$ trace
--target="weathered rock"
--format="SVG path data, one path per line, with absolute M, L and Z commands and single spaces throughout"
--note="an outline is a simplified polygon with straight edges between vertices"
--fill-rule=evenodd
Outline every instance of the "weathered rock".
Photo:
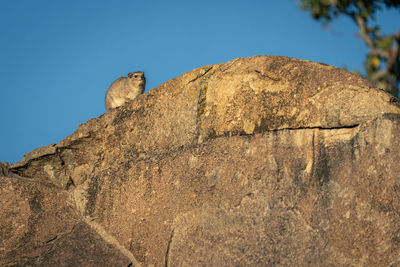
M 107 242 L 84 221 L 80 217 L 75 208 L 72 200 L 67 192 L 54 187 L 44 185 L 37 181 L 19 177 L 0 177 L 0 266 L 128 266 L 132 261 L 120 251 Z
M 215 176 L 215 188 L 209 194 L 209 201 L 195 209 L 178 214 L 171 228 L 172 236 L 169 248 L 169 262 L 171 266 L 197 266 L 201 265 L 228 266 L 273 266 L 277 265 L 290 266 L 397 266 L 400 262 L 400 205 L 399 150 L 394 148 L 399 146 L 400 115 L 379 119 L 352 129 L 283 131 L 279 134 L 275 133 L 257 134 L 251 138 L 241 137 L 232 138 L 229 145 L 217 141 L 209 143 L 208 151 L 214 151 L 201 160 L 205 173 L 212 172 Z M 225 151 L 230 155 L 228 159 L 223 157 Z M 182 181 L 192 175 L 183 175 Z M 204 175 L 205 184 L 208 175 Z
M 202 123 L 201 137 L 205 138 L 212 134 L 219 136 L 225 134 L 250 134 L 267 130 L 310 128 L 327 128 L 350 127 L 380 115 L 384 112 L 399 112 L 398 106 L 393 106 L 390 100 L 395 98 L 382 91 L 372 87 L 369 83 L 352 74 L 340 69 L 324 64 L 278 57 L 253 57 L 244 59 L 238 59 L 224 65 L 200 81 L 206 89 L 206 101 Z
M 146 154 L 165 153 L 219 136 L 228 136 L 240 134 L 251 134 L 269 130 L 288 129 L 352 127 L 386 113 L 399 113 L 399 105 L 396 98 L 379 89 L 372 87 L 368 82 L 353 74 L 329 65 L 277 56 L 255 56 L 257 57 L 235 59 L 227 63 L 198 68 L 153 89 L 129 104 L 81 125 L 77 131 L 59 144 L 41 148 L 27 154 L 21 162 L 10 166 L 16 172 L 29 177 L 42 177 L 62 187 L 67 186 L 77 167 L 84 166 L 89 162 L 108 162 L 123 154 L 123 162 L 142 157 Z M 81 183 L 79 178 L 74 183 Z
M 134 101 L 79 126 L 78 130 L 61 143 L 40 149 L 28 155 L 20 162 L 9 166 L 11 172 L 69 189 L 77 210 L 91 229 L 96 225 L 104 229 L 104 234 L 116 239 L 111 243 L 129 250 L 126 254 L 135 265 L 135 259 L 145 265 L 197 266 L 202 265 L 226 266 L 243 265 L 334 265 L 381 265 L 388 266 L 400 264 L 400 218 L 399 141 L 400 108 L 397 99 L 349 72 L 326 65 L 282 57 L 258 56 L 200 68 L 187 73 L 137 97 Z

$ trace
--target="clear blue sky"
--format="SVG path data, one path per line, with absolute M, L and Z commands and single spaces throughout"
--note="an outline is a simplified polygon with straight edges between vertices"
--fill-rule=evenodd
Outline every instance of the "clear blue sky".
M 77 128 L 79 124 L 105 113 L 104 96 L 108 87 L 115 79 L 132 71 L 143 70 L 147 78 L 147 91 L 170 79 L 203 65 L 225 62 L 238 57 L 247 57 L 255 55 L 281 55 L 321 62 L 340 67 L 346 65 L 350 70 L 361 69 L 366 49 L 363 42 L 354 37 L 357 29 L 349 19 L 341 19 L 333 23 L 330 29 L 324 29 L 306 13 L 298 9 L 298 3 L 290 0 L 220 0 L 187 1 L 83 0 L 0 0 L 0 161 L 15 162 L 20 160 L 24 154 L 38 147 L 60 142 Z M 400 11 L 393 11 L 378 15 L 378 22 L 388 31 L 398 30 L 400 23 Z

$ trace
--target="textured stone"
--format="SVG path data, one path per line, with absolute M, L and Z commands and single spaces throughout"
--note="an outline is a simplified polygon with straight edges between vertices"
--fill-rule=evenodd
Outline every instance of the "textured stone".
M 128 266 L 132 261 L 113 246 L 105 242 L 101 236 L 80 219 L 68 192 L 54 187 L 44 185 L 37 181 L 13 176 L 15 177 L 0 177 L 0 266 L 7 266 L 114 266 Z
M 205 266 L 281 266 L 348 266 L 394 266 L 400 264 L 400 203 L 399 156 L 400 109 L 397 99 L 355 75 L 328 65 L 283 57 L 259 56 L 232 60 L 226 63 L 198 68 L 153 89 L 130 102 L 82 125 L 70 136 L 58 144 L 43 148 L 25 157 L 21 162 L 3 167 L 9 172 L 55 186 L 70 197 L 76 212 L 84 218 L 82 224 L 97 233 L 135 265 Z

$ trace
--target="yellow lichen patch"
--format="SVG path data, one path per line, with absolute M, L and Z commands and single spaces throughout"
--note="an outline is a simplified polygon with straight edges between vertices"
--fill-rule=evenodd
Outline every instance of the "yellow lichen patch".
M 246 134 L 253 134 L 254 132 L 255 126 L 254 122 L 246 120 L 244 120 L 243 126 L 243 130 L 244 130 Z
M 47 173 L 50 178 L 55 179 L 54 169 L 53 166 L 48 164 L 49 165 L 45 165 L 43 169 L 45 169 L 43 170 Z

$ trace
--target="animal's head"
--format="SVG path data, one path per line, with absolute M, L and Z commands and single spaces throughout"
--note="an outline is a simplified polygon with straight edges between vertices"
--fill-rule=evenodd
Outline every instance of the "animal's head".
M 136 72 L 128 73 L 128 78 L 130 81 L 134 86 L 138 86 L 143 90 L 144 90 L 146 82 L 146 79 L 144 75 L 144 72 L 140 71 L 138 71 Z
M 138 71 L 136 72 L 128 73 L 128 78 L 132 80 L 142 81 L 146 81 L 145 80 L 144 72 L 140 71 Z
M 144 72 L 138 71 L 136 72 L 128 73 L 128 78 L 130 83 L 132 87 L 131 88 L 139 89 L 140 93 L 143 93 L 145 89 L 146 80 L 144 74 Z

